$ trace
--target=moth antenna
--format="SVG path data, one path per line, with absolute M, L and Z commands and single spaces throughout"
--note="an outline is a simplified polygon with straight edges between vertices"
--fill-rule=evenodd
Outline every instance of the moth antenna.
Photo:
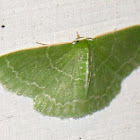
M 37 44 L 46 45 L 48 44 L 40 43 L 41 42 L 36 42 Z

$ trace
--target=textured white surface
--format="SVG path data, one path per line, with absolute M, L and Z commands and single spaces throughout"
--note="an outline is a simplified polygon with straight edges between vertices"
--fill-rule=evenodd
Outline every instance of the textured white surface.
M 74 40 L 76 36 L 75 31 L 78 31 L 81 36 L 89 36 L 93 37 L 105 32 L 136 24 L 140 24 L 140 0 L 72 0 L 37 0 L 39 1 L 31 0 L 0 0 L 0 24 L 5 25 L 5 29 L 0 27 L 0 55 L 13 51 L 25 48 L 37 46 L 36 41 L 49 44 L 61 42 L 65 42 Z M 80 140 L 78 139 L 87 140 L 140 140 L 140 118 L 139 120 L 140 112 L 140 67 L 128 77 L 122 82 L 122 89 L 119 95 L 111 102 L 110 106 L 101 111 L 97 112 L 92 115 L 77 120 L 69 119 L 61 120 L 57 118 L 53 118 L 41 115 L 33 109 L 32 103 L 31 99 L 13 94 L 4 90 L 0 84 L 0 140 L 67 140 Z

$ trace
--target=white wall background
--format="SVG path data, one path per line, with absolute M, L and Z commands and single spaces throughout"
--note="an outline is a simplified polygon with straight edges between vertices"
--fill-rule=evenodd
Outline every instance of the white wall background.
M 88 36 L 93 37 L 102 33 L 131 25 L 140 24 L 140 0 L 0 0 L 0 26 L 4 24 L 5 28 L 0 28 L 0 55 L 13 51 L 25 48 L 38 46 L 35 41 L 49 44 L 61 42 L 73 41 L 76 36 L 75 32 L 78 31 L 81 36 Z M 140 67 L 122 82 L 122 89 L 119 95 L 111 102 L 110 106 L 101 111 L 97 112 L 92 115 L 77 120 L 69 119 L 61 120 L 58 118 L 54 118 L 43 116 L 33 109 L 32 100 L 26 97 L 18 96 L 7 91 L 0 84 L 0 140 L 74 140 L 80 140 L 78 139 L 87 140 L 139 140 L 140 138 L 140 85 Z

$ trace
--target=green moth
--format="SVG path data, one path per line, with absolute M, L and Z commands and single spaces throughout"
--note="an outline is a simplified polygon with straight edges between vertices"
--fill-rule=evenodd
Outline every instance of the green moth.
M 70 43 L 46 46 L 35 48 L 18 51 L 4 55 L 0 57 L 0 83 L 7 89 L 20 95 L 27 96 L 33 99 L 33 104 L 35 109 L 45 115 L 53 116 L 63 118 L 67 118 L 71 117 L 76 118 L 82 117 L 89 114 L 102 109 L 106 106 L 108 106 L 111 101 L 119 92 L 121 87 L 121 83 L 123 79 L 127 76 L 135 69 L 140 65 L 140 25 L 129 27 L 121 30 L 112 32 L 92 39 L 87 38 Z

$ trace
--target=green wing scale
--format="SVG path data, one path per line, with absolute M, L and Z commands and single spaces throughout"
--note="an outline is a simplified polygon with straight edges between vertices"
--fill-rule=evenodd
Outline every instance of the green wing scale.
M 48 46 L 29 49 L 19 51 L 7 54 L 0 57 L 0 83 L 7 89 L 19 95 L 27 96 L 33 99 L 34 108 L 38 111 L 45 115 L 58 117 L 63 118 L 67 118 L 71 117 L 76 118 L 82 117 L 102 109 L 106 106 L 108 106 L 112 100 L 119 92 L 121 88 L 121 83 L 123 79 L 127 76 L 135 69 L 140 65 L 140 26 L 138 25 L 121 30 L 109 33 L 98 37 L 91 40 L 87 39 L 80 40 L 79 42 Z

